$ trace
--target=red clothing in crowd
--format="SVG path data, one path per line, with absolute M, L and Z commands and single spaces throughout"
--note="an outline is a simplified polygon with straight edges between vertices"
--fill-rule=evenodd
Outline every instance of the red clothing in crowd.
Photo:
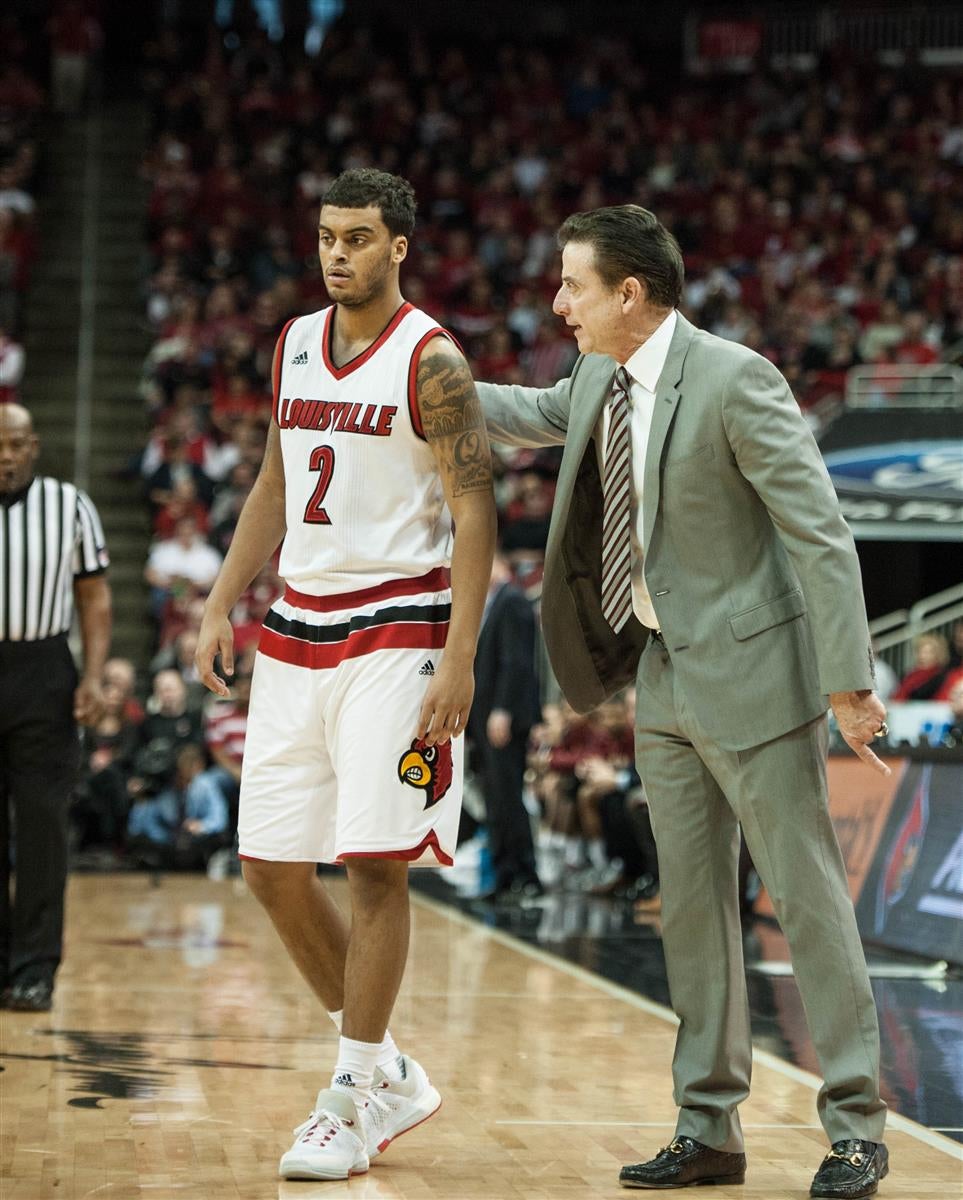
M 205 720 L 205 740 L 208 750 L 220 750 L 239 767 L 243 756 L 248 718 L 248 708 L 231 701 L 214 704 Z

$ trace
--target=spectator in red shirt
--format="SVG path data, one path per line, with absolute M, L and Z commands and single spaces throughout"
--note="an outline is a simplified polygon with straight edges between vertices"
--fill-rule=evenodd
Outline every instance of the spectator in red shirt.
M 905 314 L 903 318 L 903 340 L 896 346 L 896 362 L 916 365 L 927 365 L 939 361 L 939 353 L 926 336 L 927 322 L 925 314 L 917 309 Z
M 251 679 L 253 670 L 253 650 L 248 650 L 236 661 L 236 669 L 229 700 L 216 700 L 207 710 L 204 725 L 205 744 L 224 788 L 232 803 L 236 802 L 241 776 L 241 769 L 247 726 Z
M 917 637 L 915 643 L 915 666 L 901 681 L 891 699 L 895 700 L 932 700 L 943 685 L 949 672 L 949 647 L 945 638 L 938 634 L 924 633 Z

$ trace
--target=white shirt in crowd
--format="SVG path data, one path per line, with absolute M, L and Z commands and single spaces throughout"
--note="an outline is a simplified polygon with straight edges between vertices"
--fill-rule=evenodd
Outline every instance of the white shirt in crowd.
M 222 555 L 198 536 L 189 547 L 185 547 L 180 540 L 173 538 L 156 543 L 150 551 L 147 567 L 168 579 L 185 578 L 199 588 L 208 588 L 213 584 L 222 563 Z

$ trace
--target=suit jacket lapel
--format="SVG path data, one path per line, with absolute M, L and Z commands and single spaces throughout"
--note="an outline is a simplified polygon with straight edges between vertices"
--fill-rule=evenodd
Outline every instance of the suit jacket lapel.
M 569 510 L 577 476 L 604 405 L 611 391 L 617 364 L 609 359 L 610 369 L 603 376 L 605 387 L 584 397 L 580 396 L 572 406 L 564 453 L 556 485 L 556 496 L 546 557 L 552 557 L 556 546 L 568 521 Z
M 681 386 L 684 360 L 696 328 L 679 313 L 676 326 L 664 367 L 657 384 L 655 401 L 647 446 L 643 482 L 643 548 L 650 544 L 660 497 L 661 463 L 666 442 L 681 395 Z

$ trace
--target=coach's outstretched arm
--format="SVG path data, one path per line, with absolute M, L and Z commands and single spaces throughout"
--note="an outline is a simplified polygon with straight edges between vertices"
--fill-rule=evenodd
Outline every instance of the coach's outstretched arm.
M 416 379 L 417 399 L 425 437 L 433 451 L 455 528 L 452 568 L 452 612 L 442 663 L 429 685 L 420 714 L 417 735 L 432 745 L 464 732 L 474 691 L 473 667 L 478 635 L 489 584 L 496 533 L 490 447 L 473 379 L 462 353 L 444 336 L 433 338 L 422 352 Z
M 268 432 L 265 453 L 259 474 L 244 504 L 226 557 L 206 603 L 195 656 L 195 665 L 202 682 L 214 693 L 223 696 L 230 695 L 226 681 L 214 673 L 214 656 L 219 653 L 225 674 L 232 675 L 234 670 L 233 631 L 230 622 L 230 613 L 238 599 L 279 545 L 286 531 L 285 506 L 285 484 L 278 426 L 272 418 Z

